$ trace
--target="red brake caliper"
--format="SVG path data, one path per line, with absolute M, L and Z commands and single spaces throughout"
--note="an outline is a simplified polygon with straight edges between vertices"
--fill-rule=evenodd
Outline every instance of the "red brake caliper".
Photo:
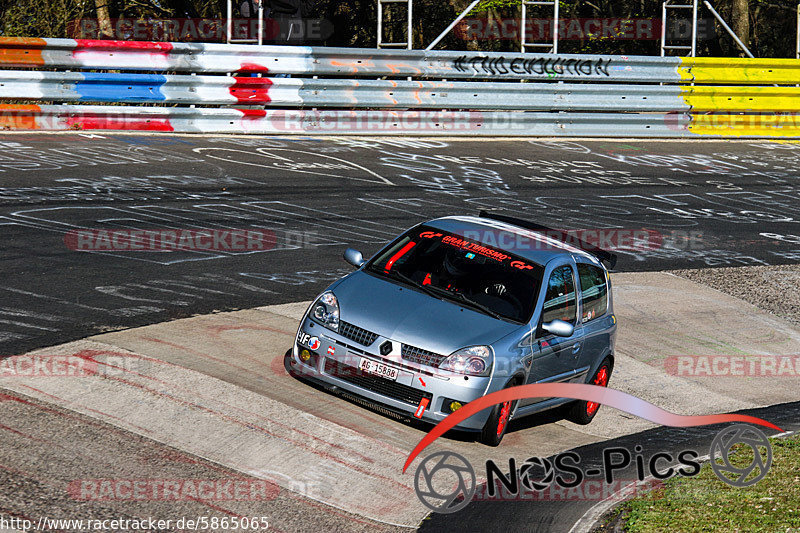
M 502 404 L 497 429 L 497 435 L 501 435 L 504 430 L 509 418 L 511 407 L 511 401 Z
M 598 371 L 592 383 L 595 385 L 606 387 L 608 383 L 609 377 L 608 371 L 608 367 L 604 365 Z M 599 404 L 595 402 L 587 402 L 587 406 L 586 409 L 589 416 L 593 415 L 597 410 L 599 408 Z

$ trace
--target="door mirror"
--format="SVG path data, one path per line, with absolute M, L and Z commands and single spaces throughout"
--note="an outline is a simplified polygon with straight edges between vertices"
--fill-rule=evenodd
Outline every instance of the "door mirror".
M 359 269 L 365 262 L 361 252 L 356 250 L 352 248 L 347 248 L 344 253 L 343 256 L 346 262 Z
M 554 320 L 548 323 L 542 324 L 541 329 L 551 334 L 561 337 L 571 337 L 574 332 L 574 326 L 567 322 L 560 320 Z

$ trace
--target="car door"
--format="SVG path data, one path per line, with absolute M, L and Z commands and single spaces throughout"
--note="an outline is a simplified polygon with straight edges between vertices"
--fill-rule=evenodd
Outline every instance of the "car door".
M 532 347 L 532 357 L 527 379 L 527 384 L 569 382 L 575 380 L 575 370 L 582 346 L 580 341 L 582 329 L 577 319 L 578 307 L 575 270 L 571 264 L 561 264 L 552 269 L 547 281 L 543 286 L 544 298 L 539 318 L 533 326 Z M 563 320 L 576 327 L 571 337 L 559 337 L 541 329 L 541 325 L 556 319 Z M 541 401 L 547 398 L 534 398 L 522 402 L 521 405 L 527 405 Z
M 609 303 L 609 283 L 606 272 L 602 267 L 585 261 L 578 261 L 577 266 L 580 294 L 580 313 L 583 330 L 583 345 L 578 363 L 578 371 L 580 375 L 575 377 L 582 382 L 586 382 L 586 374 L 591 368 L 599 363 L 598 359 L 608 353 L 611 344 L 609 327 L 611 319 L 608 315 Z

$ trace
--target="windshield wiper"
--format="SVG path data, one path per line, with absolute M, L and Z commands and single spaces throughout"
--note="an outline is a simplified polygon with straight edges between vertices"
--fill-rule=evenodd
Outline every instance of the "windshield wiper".
M 381 273 L 389 277 L 402 282 L 416 289 L 426 289 L 426 286 L 423 286 L 414 281 L 413 279 L 406 275 L 398 271 L 384 271 Z
M 425 285 L 420 287 L 430 294 L 438 294 L 465 304 L 468 306 L 481 311 L 493 317 L 501 320 L 506 318 L 488 307 L 472 300 L 468 298 L 462 293 L 452 292 L 442 288 L 431 285 Z

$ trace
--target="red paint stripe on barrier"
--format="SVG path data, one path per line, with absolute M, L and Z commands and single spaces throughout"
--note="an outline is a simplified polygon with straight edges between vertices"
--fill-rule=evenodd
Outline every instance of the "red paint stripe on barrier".
M 230 94 L 236 98 L 238 103 L 243 104 L 265 104 L 271 102 L 269 94 L 269 90 L 273 83 L 269 78 L 264 78 L 244 76 L 234 76 L 235 82 L 229 88 Z
M 76 39 L 77 46 L 74 53 L 78 53 L 85 50 L 120 50 L 118 49 L 145 51 L 167 54 L 173 49 L 173 44 L 168 42 L 132 41 L 108 40 L 100 40 Z
M 755 424 L 767 427 L 783 432 L 778 426 L 759 418 L 747 415 L 725 414 L 693 416 L 680 415 L 666 411 L 635 396 L 611 388 L 584 384 L 565 384 L 535 384 L 513 387 L 495 392 L 470 402 L 441 421 L 421 440 L 411 453 L 403 467 L 403 473 L 417 456 L 429 445 L 446 432 L 471 416 L 485 409 L 510 401 L 531 398 L 568 398 L 594 402 L 609 406 L 661 425 L 676 427 L 690 427 L 730 422 L 742 422 Z
M 240 124 L 244 131 L 248 131 L 249 129 L 258 127 L 258 121 L 266 118 L 267 114 L 266 110 L 262 109 L 236 109 L 243 114 Z
M 140 131 L 155 131 L 170 132 L 175 131 L 169 119 L 165 118 L 125 117 L 120 118 L 116 117 L 97 114 L 82 114 L 78 115 L 64 117 L 67 129 L 86 130 L 117 130 Z
M 265 66 L 260 64 L 248 62 L 243 62 L 240 67 L 238 74 L 247 73 L 260 73 L 265 74 L 269 72 L 269 69 Z

